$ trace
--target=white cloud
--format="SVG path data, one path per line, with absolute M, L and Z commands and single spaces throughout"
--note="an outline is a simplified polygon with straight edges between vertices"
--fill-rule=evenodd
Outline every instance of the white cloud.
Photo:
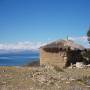
M 86 36 L 82 36 L 80 37 L 69 37 L 70 40 L 79 41 L 87 42 L 88 37 Z
M 85 47 L 90 47 L 90 44 L 88 42 L 88 37 L 86 36 L 82 36 L 80 37 L 69 37 L 69 39 L 79 43 L 83 45 Z
M 48 43 L 36 42 L 25 41 L 25 42 L 9 43 L 0 43 L 0 49 L 9 50 L 36 50 L 40 48 L 40 46 L 42 46 Z M 90 45 L 89 45 L 87 40 L 87 36 L 82 36 L 80 37 L 69 37 L 69 40 L 72 40 L 81 44 L 86 47 L 90 47 Z M 49 42 L 50 42 L 50 41 L 49 40 Z M 51 40 L 51 42 L 52 42 L 52 41 Z
M 11 43 L 0 43 L 0 49 L 11 50 L 29 50 L 41 48 L 39 47 L 43 45 L 46 43 L 39 42 L 35 42 L 37 43 L 33 42 L 25 41 L 27 42 L 23 42 Z

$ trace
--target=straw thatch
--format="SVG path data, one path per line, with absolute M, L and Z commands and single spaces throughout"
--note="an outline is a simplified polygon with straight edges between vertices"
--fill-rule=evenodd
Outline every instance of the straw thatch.
M 44 46 L 40 48 L 42 48 L 47 51 L 53 52 L 54 51 L 58 51 L 56 52 L 63 50 L 67 50 L 65 51 L 70 50 L 84 50 L 85 48 L 81 45 L 74 43 L 74 41 L 68 40 L 57 40 L 59 41 L 55 41 Z

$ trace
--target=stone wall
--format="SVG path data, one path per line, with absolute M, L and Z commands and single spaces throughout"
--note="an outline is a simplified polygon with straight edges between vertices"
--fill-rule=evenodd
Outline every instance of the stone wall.
M 57 65 L 57 66 L 61 67 L 61 68 L 65 66 L 67 61 L 67 53 L 63 51 L 56 53 L 51 52 L 47 52 L 41 48 L 40 51 L 40 65 L 45 64 Z

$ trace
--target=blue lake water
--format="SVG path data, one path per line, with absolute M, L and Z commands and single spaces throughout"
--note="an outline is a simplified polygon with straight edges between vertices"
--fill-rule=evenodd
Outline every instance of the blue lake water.
M 26 54 L 1 54 L 0 57 L 0 66 L 19 66 L 24 65 L 33 61 L 39 60 L 39 53 L 32 53 L 28 54 L 24 53 Z

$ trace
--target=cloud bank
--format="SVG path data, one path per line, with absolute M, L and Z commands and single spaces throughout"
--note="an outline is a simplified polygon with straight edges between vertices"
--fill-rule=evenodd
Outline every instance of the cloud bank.
M 42 46 L 48 43 L 36 42 L 25 41 L 25 42 L 9 43 L 0 43 L 0 50 L 37 50 Z M 83 36 L 81 37 L 69 37 L 69 40 L 72 40 L 86 47 L 90 47 L 90 44 L 89 44 L 87 39 L 89 38 L 87 36 Z M 51 42 L 53 41 L 49 41 L 49 43 Z
M 82 36 L 80 37 L 69 37 L 69 39 L 81 44 L 82 45 L 87 48 L 90 48 L 90 44 L 88 42 L 88 37 L 86 36 Z M 89 36 L 89 38 L 90 38 L 90 37 Z
M 82 36 L 80 37 L 69 37 L 70 40 L 79 41 L 87 42 L 88 37 L 86 36 Z
M 45 43 L 38 42 L 36 43 L 32 42 L 34 43 L 27 41 L 26 42 L 22 42 L 12 43 L 0 43 L 0 49 L 9 50 L 36 50 L 40 48 L 40 46 L 45 45 Z

